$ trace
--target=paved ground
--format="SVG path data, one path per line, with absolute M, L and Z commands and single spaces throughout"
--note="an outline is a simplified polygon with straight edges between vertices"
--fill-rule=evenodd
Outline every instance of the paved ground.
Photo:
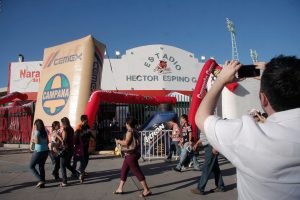
M 47 181 L 46 188 L 42 189 L 38 189 L 34 188 L 37 182 L 29 170 L 28 165 L 31 155 L 30 153 L 17 153 L 9 152 L 6 154 L 0 154 L 0 200 L 7 200 L 24 199 L 51 200 L 61 199 L 68 200 L 74 200 L 81 199 L 87 200 L 129 199 L 142 199 L 137 196 L 140 194 L 141 188 L 135 177 L 130 177 L 126 183 L 125 189 L 126 194 L 117 196 L 112 194 L 118 183 L 119 179 L 120 167 L 123 159 L 110 156 L 92 156 L 87 170 L 89 174 L 84 184 L 80 184 L 77 180 L 69 180 L 70 186 L 63 188 L 58 188 L 58 182 L 55 182 L 50 175 L 50 159 L 48 158 L 46 165 L 46 177 Z M 200 196 L 190 193 L 190 189 L 196 186 L 197 181 L 202 172 L 188 170 L 184 172 L 180 173 L 171 170 L 172 167 L 175 166 L 176 162 L 166 163 L 160 160 L 141 162 L 142 168 L 146 176 L 148 183 L 151 188 L 153 195 L 145 199 L 167 199 L 174 200 L 179 199 L 183 200 L 192 199 L 204 199 L 208 200 L 215 199 L 237 199 L 236 183 L 235 176 L 235 169 L 230 163 L 221 157 L 220 164 L 224 177 L 224 181 L 227 186 L 227 191 L 223 193 L 211 193 L 204 196 Z M 212 178 L 208 184 L 206 190 L 214 189 L 214 182 Z

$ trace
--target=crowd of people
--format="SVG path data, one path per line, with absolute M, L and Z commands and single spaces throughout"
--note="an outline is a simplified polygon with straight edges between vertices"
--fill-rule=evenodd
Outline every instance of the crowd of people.
M 85 171 L 89 161 L 89 142 L 91 138 L 95 138 L 92 133 L 88 124 L 88 119 L 86 115 L 81 115 L 81 123 L 77 126 L 75 130 L 71 127 L 69 119 L 66 117 L 61 118 L 62 130 L 59 121 L 54 121 L 52 124 L 51 134 L 49 134 L 42 120 L 37 118 L 34 123 L 34 129 L 35 131 L 31 141 L 33 145 L 33 152 L 30 164 L 30 168 L 39 181 L 36 187 L 41 188 L 45 187 L 45 163 L 49 154 L 52 162 L 52 174 L 55 180 L 62 180 L 59 185 L 63 187 L 67 186 L 67 169 L 71 172 L 73 178 L 79 178 L 80 182 L 84 183 L 84 178 L 87 174 Z M 81 162 L 79 167 L 77 170 L 77 162 Z M 38 164 L 39 171 L 35 168 Z M 61 179 L 59 175 L 59 170 L 61 173 Z M 48 135 L 52 136 L 49 139 Z
M 171 160 L 174 153 L 179 156 L 178 164 L 172 169 L 177 172 L 181 172 L 185 166 L 193 166 L 195 170 L 201 170 L 196 155 L 200 145 L 204 150 L 204 162 L 201 169 L 202 173 L 196 188 L 191 189 L 192 194 L 205 195 L 205 187 L 212 172 L 214 174 L 216 187 L 213 192 L 224 192 L 226 188 L 222 176 L 218 161 L 219 151 L 237 168 L 238 199 L 286 199 L 293 200 L 300 199 L 300 151 L 299 147 L 300 139 L 300 59 L 288 56 L 274 57 L 269 63 L 257 63 L 257 67 L 263 70 L 261 80 L 260 99 L 261 105 L 265 112 L 261 114 L 258 110 L 252 110 L 246 115 L 239 119 L 222 119 L 214 115 L 214 111 L 221 92 L 225 85 L 237 80 L 236 73 L 242 65 L 237 61 L 230 61 L 226 63 L 212 87 L 207 93 L 198 109 L 195 121 L 201 133 L 197 142 L 192 136 L 192 130 L 186 114 L 181 116 L 179 126 L 176 119 L 170 120 L 169 125 L 172 130 L 170 137 L 171 143 L 169 153 L 166 159 L 167 163 Z M 63 127 L 62 132 L 58 121 L 53 122 L 51 139 L 50 143 L 42 120 L 38 119 L 34 122 L 36 131 L 32 140 L 35 145 L 30 165 L 33 173 L 39 180 L 37 187 L 45 187 L 45 162 L 49 154 L 53 162 L 53 169 L 52 173 L 55 179 L 59 179 L 59 168 L 61 172 L 62 180 L 60 186 L 65 187 L 67 183 L 66 169 L 71 171 L 73 177 L 79 177 L 80 181 L 84 182 L 85 170 L 89 160 L 88 151 L 88 141 L 93 136 L 87 123 L 87 117 L 83 115 L 81 119 L 82 123 L 76 128 L 75 134 L 67 117 L 60 119 Z M 136 176 L 143 188 L 142 197 L 152 195 L 138 161 L 141 156 L 138 150 L 140 143 L 136 128 L 136 124 L 134 118 L 127 118 L 126 123 L 126 133 L 123 140 L 116 140 L 116 144 L 120 144 L 125 155 L 121 171 L 121 180 L 114 194 L 123 194 L 123 188 L 130 170 Z M 80 162 L 79 170 L 75 169 L 79 160 Z M 34 166 L 39 165 L 39 172 Z M 74 158 L 72 166 L 70 160 Z
M 203 133 L 200 133 L 199 138 L 195 143 L 192 133 L 192 128 L 188 120 L 188 116 L 184 113 L 180 118 L 180 127 L 177 123 L 176 119 L 172 119 L 169 123 L 169 126 L 172 130 L 170 137 L 172 141 L 170 147 L 169 153 L 166 161 L 170 162 L 173 154 L 176 153 L 179 157 L 179 161 L 177 165 L 172 169 L 177 172 L 182 172 L 187 166 L 189 167 L 193 166 L 195 171 L 202 171 L 202 174 L 198 182 L 198 189 L 193 189 L 192 192 L 198 194 L 205 194 L 205 187 L 207 183 L 211 173 L 214 173 L 215 178 L 215 182 L 216 188 L 211 191 L 214 192 L 225 192 L 225 187 L 222 176 L 218 161 L 218 151 L 211 146 Z M 201 150 L 204 150 L 204 156 L 205 158 L 201 168 L 200 169 L 200 164 L 197 158 L 199 151 L 201 146 Z

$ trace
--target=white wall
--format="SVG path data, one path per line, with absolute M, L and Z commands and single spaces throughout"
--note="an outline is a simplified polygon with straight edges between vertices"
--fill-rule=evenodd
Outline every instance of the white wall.
M 263 111 L 261 107 L 259 99 L 259 95 L 260 81 L 252 78 L 250 78 L 243 81 L 239 82 L 239 85 L 234 93 L 231 92 L 226 88 L 225 87 L 222 93 L 222 110 L 223 118 L 233 119 L 241 116 L 245 114 L 247 114 L 250 109 L 255 108 L 261 111 Z

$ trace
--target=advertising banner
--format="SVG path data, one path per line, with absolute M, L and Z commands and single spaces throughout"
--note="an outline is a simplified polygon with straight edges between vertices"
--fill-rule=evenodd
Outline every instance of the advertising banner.
M 43 69 L 41 75 L 37 99 L 35 115 L 35 119 L 42 119 L 46 126 L 51 126 L 53 121 L 60 121 L 61 118 L 68 117 L 72 126 L 75 126 L 80 120 L 80 116 L 84 114 L 87 103 L 90 96 L 93 91 L 100 88 L 104 54 L 105 49 L 105 45 L 97 41 L 91 36 L 87 36 L 87 37 L 60 45 L 44 49 Z
M 16 92 L 25 93 L 28 95 L 28 100 L 35 100 L 37 95 L 40 80 L 40 76 L 42 68 L 42 61 L 35 61 L 33 62 L 16 62 L 10 63 L 9 70 L 9 78 L 8 89 L 8 93 Z

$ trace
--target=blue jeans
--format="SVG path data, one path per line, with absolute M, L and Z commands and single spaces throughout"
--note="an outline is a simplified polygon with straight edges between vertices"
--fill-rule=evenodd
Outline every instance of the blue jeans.
M 212 146 L 208 144 L 205 148 L 204 146 L 205 156 L 205 158 L 204 163 L 202 167 L 202 174 L 200 179 L 198 183 L 198 190 L 202 192 L 204 192 L 206 184 L 207 184 L 209 177 L 211 173 L 214 173 L 215 179 L 215 183 L 216 187 L 220 188 L 224 188 L 224 184 L 223 180 L 219 166 L 218 159 L 218 155 L 214 155 L 212 152 Z
M 73 155 L 73 150 L 66 150 L 66 151 L 64 155 L 65 156 L 60 157 L 60 168 L 62 176 L 62 182 L 66 184 L 67 182 L 67 174 L 66 169 L 70 170 L 72 173 L 72 175 L 76 177 L 77 176 L 77 172 L 76 171 L 71 165 L 71 159 Z
M 76 171 L 77 167 L 77 163 L 79 160 L 80 164 L 79 170 L 82 175 L 84 173 L 85 165 L 85 160 L 83 155 L 81 156 L 74 155 L 73 160 L 73 167 Z
M 167 159 L 171 159 L 172 157 L 173 152 L 176 150 L 176 154 L 179 155 L 180 155 L 180 152 L 179 141 L 172 141 L 170 145 L 169 153 Z
M 60 158 L 57 156 L 53 155 L 51 151 L 49 151 L 49 157 L 51 158 L 52 164 L 52 174 L 55 178 L 59 178 L 59 174 L 60 162 Z
M 195 156 L 193 151 L 192 150 L 189 152 L 187 151 L 187 147 L 189 147 L 189 142 L 185 142 L 187 143 L 184 143 L 182 150 L 181 148 L 180 160 L 176 167 L 177 169 L 181 170 L 182 166 L 183 166 L 185 161 L 189 155 L 190 154 L 192 154 L 192 157 L 191 155 L 194 164 L 194 168 L 197 170 L 199 170 L 199 164 Z
M 30 169 L 35 177 L 40 181 L 45 182 L 45 163 L 47 159 L 48 155 L 48 151 L 46 151 L 38 152 L 34 151 L 31 158 L 30 165 Z M 40 166 L 39 167 L 39 172 L 36 168 L 36 165 Z

